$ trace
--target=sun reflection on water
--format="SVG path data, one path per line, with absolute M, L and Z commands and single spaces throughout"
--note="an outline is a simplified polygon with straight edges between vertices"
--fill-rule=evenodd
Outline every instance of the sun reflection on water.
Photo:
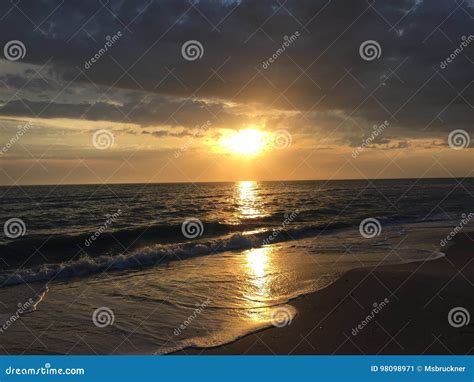
M 243 292 L 245 300 L 247 300 L 250 308 L 247 315 L 256 325 L 267 324 L 270 320 L 272 310 L 271 306 L 274 298 L 272 290 L 274 281 L 272 275 L 274 266 L 272 259 L 273 249 L 269 246 L 251 249 L 244 252 L 245 258 L 242 271 L 242 275 L 245 285 Z M 242 181 L 236 184 L 236 199 L 238 206 L 239 219 L 250 219 L 263 216 L 265 212 L 258 194 L 258 186 L 257 182 L 251 181 Z
M 268 257 L 269 247 L 264 247 L 262 248 L 258 248 L 248 251 L 246 258 L 247 262 L 247 267 L 249 272 L 252 279 L 256 281 L 258 287 L 264 286 L 265 280 L 265 276 L 267 275 Z
M 271 265 L 271 248 L 266 247 L 249 250 L 245 256 L 245 272 L 244 276 L 248 284 L 246 288 L 244 297 L 250 302 L 250 305 L 256 307 L 255 309 L 249 309 L 248 317 L 256 323 L 265 323 L 269 320 L 271 309 L 268 304 L 272 299 L 270 272 Z
M 237 193 L 236 197 L 239 208 L 240 215 L 244 218 L 254 218 L 260 216 L 262 216 L 262 212 L 257 192 L 257 183 L 254 181 L 241 181 L 236 184 L 236 188 Z

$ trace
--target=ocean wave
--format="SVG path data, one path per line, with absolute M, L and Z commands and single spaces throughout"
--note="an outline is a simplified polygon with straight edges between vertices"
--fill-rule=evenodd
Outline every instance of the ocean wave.
M 307 225 L 295 222 L 288 226 L 276 225 L 265 225 L 261 227 L 252 223 L 244 223 L 235 225 L 216 222 L 205 223 L 205 235 L 198 241 L 182 242 L 181 225 L 151 226 L 144 235 L 141 228 L 126 229 L 112 234 L 104 233 L 84 255 L 78 259 L 70 259 L 71 247 L 77 254 L 77 247 L 88 235 L 56 237 L 42 245 L 42 252 L 46 253 L 49 245 L 62 255 L 50 257 L 53 260 L 39 265 L 35 264 L 13 272 L 6 269 L 0 276 L 0 287 L 15 285 L 25 283 L 82 277 L 110 270 L 124 270 L 152 266 L 162 262 L 202 255 L 235 250 L 244 250 L 285 241 L 290 241 L 329 233 L 344 229 L 358 229 L 358 218 L 353 218 L 346 221 L 330 221 L 326 223 Z M 400 227 L 421 220 L 416 217 L 394 214 L 390 216 L 378 216 L 383 226 L 396 225 Z M 139 233 L 142 245 L 124 254 L 117 249 L 104 251 L 110 241 L 116 244 L 119 240 L 124 245 L 129 240 L 135 240 Z M 441 221 L 448 216 L 433 216 L 423 222 Z M 17 244 L 24 246 L 29 254 L 32 243 L 25 240 Z M 166 243 L 161 241 L 162 237 L 172 236 L 172 231 L 179 239 L 168 239 Z M 14 257 L 23 261 L 17 246 L 13 251 Z M 2 248 L 2 258 L 5 253 Z
M 242 250 L 261 247 L 265 245 L 304 238 L 318 234 L 324 227 L 306 227 L 283 230 L 279 231 L 269 230 L 249 234 L 243 233 L 236 233 L 220 238 L 199 242 L 172 244 L 156 244 L 141 248 L 128 254 L 103 255 L 99 256 L 83 256 L 76 260 L 71 260 L 54 264 L 43 264 L 39 266 L 18 270 L 11 274 L 0 275 L 0 287 L 10 286 L 19 284 L 43 281 L 50 281 L 87 276 L 91 274 L 112 270 L 118 270 L 133 269 L 151 266 L 167 261 L 178 260 L 189 257 L 236 250 Z M 339 223 L 332 226 L 333 229 L 347 226 Z

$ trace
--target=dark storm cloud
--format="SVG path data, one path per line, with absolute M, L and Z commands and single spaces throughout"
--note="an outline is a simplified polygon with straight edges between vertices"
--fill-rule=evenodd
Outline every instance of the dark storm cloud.
M 299 111 L 304 115 L 292 127 L 306 132 L 319 127 L 338 128 L 353 136 L 354 124 L 344 122 L 347 117 L 366 122 L 365 127 L 388 120 L 396 125 L 400 135 L 405 136 L 442 133 L 455 127 L 472 131 L 471 116 L 474 103 L 474 89 L 472 83 L 474 43 L 468 46 L 443 70 L 439 65 L 459 47 L 463 37 L 472 35 L 473 2 L 403 0 L 399 1 L 289 1 L 280 3 L 272 1 L 202 1 L 192 3 L 185 1 L 110 1 L 106 4 L 94 1 L 31 1 L 19 1 L 17 7 L 6 1 L 0 5 L 0 15 L 4 15 L 0 27 L 3 42 L 15 39 L 23 41 L 28 49 L 24 62 L 41 65 L 48 62 L 48 69 L 64 80 L 110 87 L 109 96 L 118 88 L 169 96 L 214 99 L 260 104 L 264 108 L 277 108 Z M 172 125 L 191 126 L 217 116 L 231 123 L 242 117 L 227 110 L 222 104 L 205 105 L 195 101 L 181 102 L 158 97 L 153 101 L 134 100 L 119 106 L 91 100 L 91 105 L 54 103 L 46 108 L 43 116 L 81 117 L 135 122 L 141 124 L 166 123 Z M 24 100 L 9 102 L 0 112 L 18 114 L 42 111 L 46 104 Z M 181 55 L 181 44 L 192 39 L 199 40 L 205 49 L 202 59 L 187 61 Z M 359 47 L 365 40 L 376 40 L 382 48 L 380 59 L 365 61 L 359 56 Z M 107 36 L 114 36 L 120 31 L 122 35 L 88 70 L 84 66 L 104 45 Z M 261 66 L 281 48 L 285 36 L 293 36 L 297 31 L 299 36 L 265 69 Z
M 47 101 L 13 100 L 5 103 L 1 110 L 3 115 L 31 118 L 39 116 L 43 118 L 63 118 L 80 119 L 96 121 L 109 121 L 140 124 L 144 126 L 153 125 L 162 125 L 192 127 L 203 124 L 209 121 L 214 124 L 232 127 L 240 124 L 248 118 L 233 111 L 221 103 L 206 103 L 201 101 L 180 99 L 158 96 L 150 96 L 140 99 L 134 99 L 119 105 L 100 101 L 92 103 L 63 103 Z
M 12 90 L 12 89 L 16 90 L 24 88 L 26 86 L 30 91 L 37 92 L 44 92 L 52 89 L 51 85 L 45 79 L 34 78 L 30 80 L 27 78 L 20 75 L 8 74 L 0 76 L 0 85 L 2 85 L 6 88 Z
M 188 132 L 185 130 L 178 132 L 164 130 L 160 130 L 151 132 L 145 130 L 141 133 L 151 135 L 155 137 L 165 137 L 169 136 L 174 137 L 180 137 L 193 136 L 193 134 Z

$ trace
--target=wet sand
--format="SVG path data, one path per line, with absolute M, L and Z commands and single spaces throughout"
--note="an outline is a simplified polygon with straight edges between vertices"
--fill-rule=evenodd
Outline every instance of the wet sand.
M 329 287 L 315 293 L 295 299 L 290 303 L 298 309 L 298 314 L 288 326 L 281 328 L 271 328 L 251 334 L 229 344 L 214 348 L 202 349 L 186 349 L 176 354 L 276 354 L 280 355 L 299 354 L 474 354 L 474 275 L 473 250 L 474 232 L 457 234 L 449 249 L 441 249 L 447 256 L 431 261 L 351 270 Z M 470 324 L 457 328 L 451 326 L 448 320 L 448 313 L 455 307 L 465 308 L 471 315 Z

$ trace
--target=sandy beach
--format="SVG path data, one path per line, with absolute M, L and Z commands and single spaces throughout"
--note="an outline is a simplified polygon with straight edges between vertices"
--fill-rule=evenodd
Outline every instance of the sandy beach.
M 448 315 L 452 308 L 462 307 L 474 313 L 474 281 L 473 252 L 474 232 L 466 232 L 458 235 L 448 249 L 442 249 L 447 255 L 437 260 L 352 270 L 328 287 L 315 293 L 293 300 L 290 304 L 296 307 L 298 314 L 291 324 L 282 328 L 272 328 L 248 335 L 232 343 L 220 347 L 204 349 L 188 349 L 176 354 L 256 354 L 304 354 L 472 354 L 474 350 L 474 323 L 457 328 L 450 325 Z M 373 315 L 368 321 L 367 315 Z

